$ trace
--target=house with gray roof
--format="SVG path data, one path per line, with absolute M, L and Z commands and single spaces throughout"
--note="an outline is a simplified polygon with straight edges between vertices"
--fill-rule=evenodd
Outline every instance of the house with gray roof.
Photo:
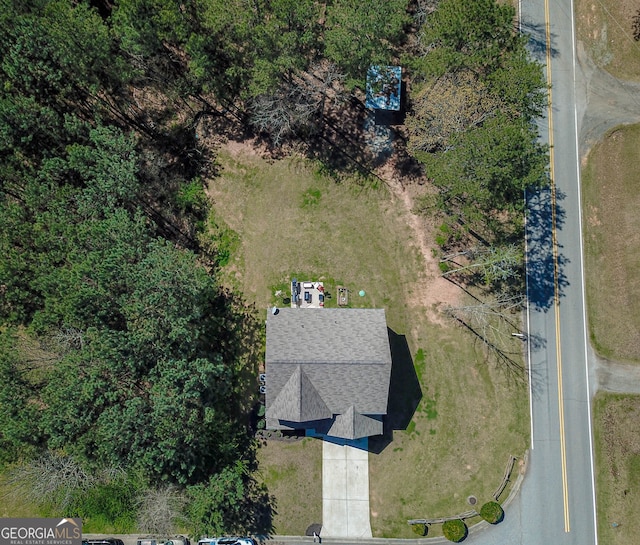
M 391 370 L 391 355 L 385 311 L 381 309 L 324 309 L 306 310 L 283 308 L 267 314 L 266 369 L 266 428 L 279 430 L 307 429 L 319 434 L 346 439 L 357 439 L 383 433 L 383 418 L 387 411 Z

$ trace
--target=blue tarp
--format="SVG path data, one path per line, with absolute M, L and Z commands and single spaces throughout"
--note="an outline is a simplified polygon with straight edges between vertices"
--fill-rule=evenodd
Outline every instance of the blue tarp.
M 366 107 L 374 109 L 400 111 L 401 82 L 401 66 L 374 66 L 370 67 L 367 73 L 366 84 Z

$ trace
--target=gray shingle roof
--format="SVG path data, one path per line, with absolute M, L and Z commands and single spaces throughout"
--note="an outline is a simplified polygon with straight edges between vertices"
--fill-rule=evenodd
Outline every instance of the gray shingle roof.
M 360 414 L 351 406 L 345 414 L 337 415 L 333 423 L 327 433 L 327 435 L 349 439 L 356 439 L 369 436 L 383 434 L 383 424 L 381 419 L 376 419 Z
M 266 412 L 266 418 L 272 417 L 293 422 L 301 422 L 331 418 L 332 414 L 315 388 L 299 365 L 295 370 L 273 403 Z
M 332 430 L 348 435 L 374 431 L 361 436 L 382 433 L 380 420 L 364 419 L 363 415 L 384 415 L 387 411 L 391 362 L 388 334 L 384 309 L 292 309 L 279 309 L 278 314 L 267 313 L 266 375 L 266 408 L 269 421 L 277 420 L 300 422 L 330 418 L 336 415 L 346 415 L 329 424 Z

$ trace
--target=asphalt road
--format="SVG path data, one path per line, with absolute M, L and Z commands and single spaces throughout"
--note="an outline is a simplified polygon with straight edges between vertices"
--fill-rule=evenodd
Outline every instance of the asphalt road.
M 590 385 L 583 274 L 578 136 L 581 119 L 586 105 L 581 102 L 583 84 L 576 66 L 572 0 L 523 0 L 522 5 L 522 29 L 532 36 L 532 51 L 545 66 L 551 84 L 549 113 L 540 126 L 541 137 L 550 145 L 550 172 L 553 182 L 552 190 L 529 195 L 528 243 L 531 350 L 530 354 L 532 389 L 532 447 L 529 471 L 522 488 L 520 521 L 523 544 L 597 544 L 591 430 Z
M 552 189 L 528 194 L 527 243 L 529 348 L 532 421 L 532 441 L 527 470 L 519 495 L 507 508 L 504 523 L 472 532 L 466 542 L 477 545 L 597 545 L 591 428 L 590 402 L 594 381 L 589 369 L 583 274 L 578 136 L 587 105 L 586 81 L 582 72 L 576 65 L 572 0 L 521 0 L 521 31 L 529 37 L 529 50 L 543 66 L 551 87 L 548 114 L 539 124 L 541 139 L 550 146 L 550 173 L 553 183 Z

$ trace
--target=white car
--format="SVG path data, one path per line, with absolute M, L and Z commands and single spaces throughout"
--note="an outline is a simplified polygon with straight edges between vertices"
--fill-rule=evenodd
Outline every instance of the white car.
M 172 538 L 168 540 L 166 539 L 161 539 L 153 536 L 149 536 L 138 538 L 136 545 L 190 545 L 189 539 L 184 536 L 180 535 Z
M 220 537 L 218 538 L 202 538 L 198 541 L 198 545 L 257 545 L 254 539 L 247 537 Z

